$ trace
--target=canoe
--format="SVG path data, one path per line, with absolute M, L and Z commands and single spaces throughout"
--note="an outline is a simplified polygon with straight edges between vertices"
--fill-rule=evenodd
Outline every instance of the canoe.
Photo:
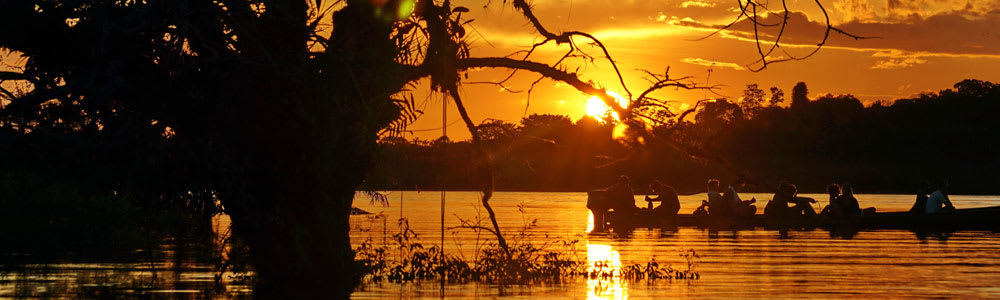
M 653 216 L 645 211 L 624 218 L 617 216 L 611 211 L 606 218 L 605 229 L 692 227 L 724 229 L 776 228 L 780 229 L 811 228 L 840 229 L 846 228 L 867 229 L 893 229 L 927 231 L 984 230 L 1000 230 L 1000 206 L 963 209 L 930 215 L 916 215 L 905 212 L 886 212 L 853 218 L 835 219 L 818 216 L 811 218 L 801 218 L 777 220 L 766 218 L 762 215 L 756 215 L 749 217 L 734 218 L 730 217 L 698 216 L 687 214 L 681 214 L 669 217 Z M 596 224 L 595 229 L 601 230 L 601 224 Z
M 833 219 L 819 216 L 811 218 L 798 218 L 777 220 L 766 218 L 762 215 L 734 218 L 730 217 L 698 216 L 687 214 L 665 217 L 651 215 L 648 210 L 642 210 L 635 214 L 626 216 L 615 216 L 613 211 L 614 203 L 633 199 L 628 195 L 614 195 L 602 190 L 589 191 L 587 205 L 594 215 L 595 231 L 604 231 L 611 228 L 621 229 L 663 227 L 696 227 L 725 229 L 726 228 L 746 229 L 762 227 L 767 228 L 784 228 L 791 229 L 798 228 L 855 229 L 897 229 L 922 231 L 987 230 L 1000 231 L 1000 206 L 978 208 L 962 209 L 930 215 L 915 215 L 908 212 L 883 212 L 860 217 L 841 219 Z

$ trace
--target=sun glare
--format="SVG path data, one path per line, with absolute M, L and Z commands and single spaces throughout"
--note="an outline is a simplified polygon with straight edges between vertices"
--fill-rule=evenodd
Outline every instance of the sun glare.
M 611 113 L 612 117 L 617 120 L 619 119 L 618 115 L 597 96 L 591 96 L 586 103 L 586 114 L 599 120 L 609 113 Z M 622 107 L 626 107 L 629 101 L 619 94 L 611 91 L 606 92 L 618 100 L 617 101 Z
M 593 274 L 597 274 L 597 276 L 587 276 L 588 292 L 587 299 L 628 299 L 628 285 L 626 281 L 622 279 L 620 271 L 622 266 L 620 254 L 609 245 L 595 244 L 587 243 L 588 273 Z

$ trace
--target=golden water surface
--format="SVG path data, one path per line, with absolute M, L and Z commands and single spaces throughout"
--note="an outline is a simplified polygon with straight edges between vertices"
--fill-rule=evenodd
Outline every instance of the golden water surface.
M 759 298 L 763 299 L 906 298 L 1000 299 L 1000 233 L 981 231 L 923 234 L 899 230 L 862 231 L 847 237 L 821 230 L 780 232 L 772 230 L 714 231 L 692 228 L 640 229 L 625 233 L 587 234 L 592 225 L 584 193 L 497 192 L 492 201 L 502 230 L 510 240 L 545 245 L 588 263 L 590 268 L 614 269 L 626 265 L 656 262 L 684 271 L 689 263 L 681 254 L 692 250 L 699 256 L 692 261 L 699 280 L 626 280 L 618 273 L 598 278 L 577 277 L 561 283 L 503 286 L 487 283 L 443 284 L 432 280 L 400 284 L 384 283 L 364 285 L 351 296 L 358 299 L 446 298 L 451 299 L 520 299 L 543 298 L 568 299 L 656 299 L 669 298 L 710 299 Z M 55 262 L 23 266 L 0 273 L 0 298 L 98 298 L 155 299 L 219 299 L 250 298 L 251 286 L 234 278 L 232 273 L 218 274 L 212 265 L 187 258 L 186 250 L 167 243 L 151 261 L 110 263 L 98 261 Z M 396 221 L 403 217 L 418 235 L 416 240 L 428 246 L 441 244 L 441 192 L 390 192 L 388 206 L 371 203 L 366 199 L 355 199 L 356 206 L 376 214 L 352 216 L 352 241 L 356 246 L 369 239 L 375 246 L 391 243 L 391 236 L 401 230 Z M 476 192 L 446 192 L 444 216 L 444 246 L 446 253 L 474 259 L 477 246 L 491 241 L 491 236 L 460 227 L 459 218 L 474 222 L 479 215 L 483 225 L 490 226 Z M 884 212 L 908 210 L 914 197 L 906 195 L 857 195 L 862 207 L 873 206 Z M 951 196 L 953 202 L 960 208 L 1000 205 L 1000 196 Z M 681 196 L 682 212 L 691 212 L 706 195 Z M 222 235 L 228 231 L 227 217 L 215 218 L 215 230 Z M 553 248 L 552 242 L 578 240 L 572 248 Z M 757 197 L 761 207 L 770 194 L 747 195 L 743 198 Z M 644 206 L 639 195 L 636 204 Z M 334 281 L 340 274 L 329 274 Z M 213 283 L 219 278 L 222 287 Z
M 698 255 L 694 269 L 701 277 L 696 280 L 627 281 L 618 276 L 600 279 L 581 278 L 558 284 L 536 284 L 528 286 L 500 286 L 486 283 L 452 284 L 441 285 L 434 281 L 400 284 L 383 283 L 366 286 L 352 296 L 358 299 L 391 298 L 543 298 L 610 299 L 679 298 L 706 299 L 759 298 L 771 299 L 892 298 L 1000 298 L 1000 233 L 981 231 L 921 234 L 898 230 L 861 231 L 852 236 L 833 235 L 823 229 L 783 232 L 762 229 L 718 232 L 694 228 L 640 229 L 626 233 L 586 234 L 592 225 L 584 193 L 498 192 L 492 200 L 501 227 L 508 236 L 527 230 L 533 242 L 580 239 L 577 255 L 585 255 L 592 268 L 597 263 L 616 266 L 655 261 L 683 270 L 688 266 L 680 251 L 694 250 Z M 377 245 L 384 236 L 398 232 L 397 220 L 403 216 L 425 245 L 439 245 L 441 241 L 441 192 L 390 192 L 388 207 L 356 198 L 355 205 L 377 215 L 352 217 L 355 244 L 370 238 Z M 491 238 L 459 227 L 459 218 L 470 220 L 485 215 L 478 202 L 479 192 L 446 192 L 445 197 L 444 247 L 447 253 L 473 257 L 475 245 Z M 905 211 L 912 205 L 913 197 L 908 195 L 857 195 L 862 207 L 875 206 L 881 211 Z M 952 201 L 960 208 L 1000 205 L 1000 196 L 952 196 Z M 681 196 L 682 212 L 691 212 L 706 195 Z M 756 197 L 760 207 L 770 198 L 770 194 L 745 194 L 743 198 Z M 822 195 L 808 195 L 824 203 Z M 637 196 L 637 205 L 644 206 L 641 196 Z

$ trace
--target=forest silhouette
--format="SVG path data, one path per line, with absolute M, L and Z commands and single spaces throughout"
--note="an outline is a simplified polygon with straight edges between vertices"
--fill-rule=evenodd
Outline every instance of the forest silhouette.
M 780 180 L 794 181 L 806 192 L 820 192 L 831 182 L 850 182 L 862 193 L 913 193 L 921 181 L 949 180 L 956 193 L 982 194 L 995 193 L 996 179 L 985 175 L 1000 166 L 994 157 L 999 144 L 992 134 L 1000 129 L 1000 122 L 995 115 L 1000 107 L 1000 85 L 986 81 L 969 79 L 956 83 L 952 88 L 886 103 L 878 101 L 866 106 L 853 95 L 824 95 L 808 100 L 805 82 L 795 85 L 790 105 L 781 106 L 783 91 L 772 87 L 770 97 L 754 84 L 749 85 L 742 101 L 722 99 L 701 104 L 691 117 L 678 121 L 676 117 L 652 130 L 644 148 L 616 142 L 611 133 L 616 120 L 584 117 L 574 122 L 568 116 L 543 114 L 526 115 L 518 124 L 499 120 L 489 120 L 478 125 L 496 165 L 496 187 L 501 190 L 536 191 L 580 191 L 606 187 L 623 173 L 639 183 L 657 179 L 676 187 L 683 193 L 703 192 L 706 178 L 733 178 L 741 174 L 753 180 L 748 190 L 770 193 Z M 474 189 L 476 183 L 463 162 L 471 157 L 472 146 L 468 141 L 430 140 L 406 140 L 398 137 L 382 139 L 378 166 L 365 185 L 368 189 Z

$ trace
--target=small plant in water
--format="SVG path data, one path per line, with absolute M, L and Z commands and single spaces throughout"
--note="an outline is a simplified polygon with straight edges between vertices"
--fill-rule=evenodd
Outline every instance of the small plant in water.
M 396 282 L 406 282 L 425 279 L 442 279 L 449 282 L 461 282 L 476 281 L 497 284 L 521 284 L 538 282 L 557 283 L 570 278 L 640 280 L 694 280 L 701 276 L 694 270 L 698 254 L 692 249 L 678 252 L 686 261 L 688 267 L 684 270 L 675 269 L 669 265 L 662 265 L 654 260 L 644 264 L 621 265 L 606 261 L 588 262 L 586 258 L 580 258 L 577 246 L 581 240 L 554 240 L 545 235 L 544 242 L 538 242 L 531 230 L 535 225 L 535 220 L 525 221 L 523 227 L 509 241 L 508 248 L 500 247 L 497 242 L 476 243 L 475 257 L 471 259 L 441 252 L 439 246 L 424 247 L 419 241 L 417 233 L 410 229 L 406 218 L 399 220 L 400 232 L 392 235 L 392 244 L 376 246 L 370 236 L 355 249 L 357 260 L 365 274 L 365 282 L 374 283 L 383 281 Z M 479 225 L 480 217 L 473 221 L 460 219 L 462 225 L 452 229 L 462 229 L 478 231 L 491 231 L 489 227 Z M 399 257 L 391 258 L 393 250 L 398 250 Z

